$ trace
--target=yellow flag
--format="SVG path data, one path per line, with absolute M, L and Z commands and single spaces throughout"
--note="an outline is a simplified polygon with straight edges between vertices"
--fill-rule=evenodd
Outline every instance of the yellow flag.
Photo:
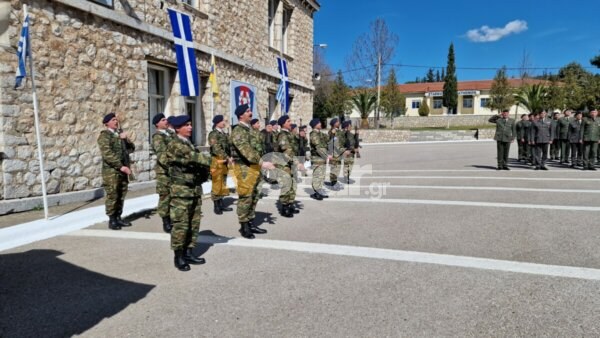
M 210 80 L 212 93 L 216 101 L 220 100 L 218 83 L 217 82 L 217 73 L 215 59 L 213 54 L 211 54 L 210 71 L 209 82 Z

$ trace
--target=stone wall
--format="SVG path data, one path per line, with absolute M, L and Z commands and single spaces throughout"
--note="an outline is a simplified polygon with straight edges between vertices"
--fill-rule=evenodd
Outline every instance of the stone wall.
M 441 127 L 455 126 L 472 127 L 485 125 L 489 124 L 488 119 L 492 116 L 488 115 L 445 115 L 441 116 L 430 116 L 426 117 L 416 116 L 404 116 L 396 117 L 392 119 L 388 118 L 380 118 L 380 125 L 386 128 L 401 128 L 405 129 L 414 128 Z M 372 127 L 375 123 L 371 117 L 368 122 Z
M 101 157 L 96 141 L 102 126 L 101 119 L 107 112 L 116 111 L 123 128 L 131 133 L 137 150 L 131 155 L 137 183 L 153 179 L 154 159 L 149 146 L 148 85 L 148 64 L 158 64 L 176 70 L 176 62 L 167 14 L 160 1 L 115 1 L 114 10 L 83 0 L 28 0 L 32 23 L 30 27 L 39 105 L 46 185 L 49 194 L 95 189 L 101 186 Z M 248 82 L 257 87 L 257 109 L 263 116 L 268 107 L 268 91 L 275 92 L 279 83 L 275 57 L 279 52 L 268 47 L 267 0 L 257 7 L 254 0 L 201 0 L 197 10 L 174 0 L 165 0 L 164 7 L 174 7 L 192 15 L 198 68 L 204 76 L 208 75 L 211 51 L 216 54 L 221 98 L 214 110 L 229 117 L 229 84 L 232 79 Z M 41 195 L 41 181 L 34 128 L 31 83 L 29 78 L 20 89 L 14 90 L 14 73 L 17 62 L 15 53 L 22 20 L 22 1 L 12 0 L 8 33 L 11 47 L 0 47 L 0 193 L 0 199 L 15 199 Z M 311 83 L 312 73 L 312 14 L 301 0 L 288 1 L 294 7 L 290 37 L 289 74 L 292 81 L 291 92 L 294 98 L 290 115 L 295 121 L 308 121 L 312 115 L 312 87 Z M 169 100 L 173 101 L 166 115 L 182 114 L 183 100 L 175 81 Z M 210 93 L 201 97 L 203 125 L 195 127 L 210 129 Z M 205 78 L 203 93 L 209 93 Z
M 382 129 L 376 130 L 369 129 L 360 131 L 361 144 L 378 143 L 407 142 L 442 141 L 463 141 L 476 140 L 475 135 L 477 131 L 479 140 L 488 139 L 492 139 L 494 135 L 494 129 L 464 130 L 432 131 L 391 130 Z

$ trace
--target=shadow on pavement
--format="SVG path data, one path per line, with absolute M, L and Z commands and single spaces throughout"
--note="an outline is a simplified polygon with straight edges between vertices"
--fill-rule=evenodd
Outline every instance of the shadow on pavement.
M 0 255 L 0 318 L 0 337 L 63 337 L 81 334 L 105 319 L 117 314 L 128 306 L 142 299 L 153 289 L 154 285 L 142 284 L 110 277 L 74 265 L 57 258 L 63 253 L 55 250 L 33 250 L 22 253 Z
M 209 237 L 207 242 L 206 240 L 197 243 L 193 251 L 196 256 L 201 256 L 205 254 L 214 244 L 219 244 L 226 243 L 234 237 L 229 237 L 223 236 L 216 234 L 211 230 L 204 230 L 199 232 L 199 236 Z
M 275 224 L 275 219 L 272 214 L 273 213 L 269 213 L 257 211 L 255 213 L 255 219 L 254 223 L 259 226 L 266 223 L 267 224 Z

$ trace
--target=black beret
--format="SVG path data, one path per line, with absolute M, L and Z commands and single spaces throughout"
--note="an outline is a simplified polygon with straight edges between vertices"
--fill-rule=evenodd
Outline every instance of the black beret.
M 171 125 L 172 125 L 172 122 L 175 117 L 176 116 L 170 116 L 167 118 L 167 122 Z
M 288 115 L 284 115 L 282 116 L 278 119 L 278 123 L 280 126 L 284 126 L 283 125 L 289 118 L 289 116 Z
M 157 114 L 153 117 L 152 121 L 153 125 L 157 125 L 164 117 L 165 119 L 165 115 L 161 113 L 158 114 Z
M 330 126 L 334 126 L 334 124 L 338 122 L 338 118 L 334 118 L 330 121 L 329 125 L 330 123 Z
M 272 126 L 273 126 L 277 125 L 277 121 L 276 120 L 272 120 L 268 123 Z
M 318 124 L 322 121 L 319 120 L 321 119 L 316 118 L 312 119 L 309 123 L 309 124 L 311 128 L 315 128 L 317 124 Z
M 187 123 L 191 121 L 191 119 L 189 115 L 181 115 L 173 118 L 171 124 L 174 128 L 179 128 L 183 126 Z
M 250 123 L 251 126 L 260 121 L 258 120 L 260 119 L 252 119 Z
M 103 124 L 106 124 L 107 123 L 116 116 L 115 113 L 110 113 L 104 116 L 102 122 L 103 120 Z
M 351 121 L 347 120 L 346 122 L 345 120 L 342 124 L 342 128 L 345 128 L 351 125 Z
M 297 128 L 297 124 L 291 124 L 291 129 L 289 130 L 292 130 L 296 128 Z
M 212 120 L 212 123 L 215 125 L 223 121 L 224 120 L 224 116 L 222 115 L 215 115 Z
M 238 106 L 235 111 L 235 114 L 238 118 L 243 114 L 249 109 L 249 105 L 248 104 L 244 104 L 239 106 Z

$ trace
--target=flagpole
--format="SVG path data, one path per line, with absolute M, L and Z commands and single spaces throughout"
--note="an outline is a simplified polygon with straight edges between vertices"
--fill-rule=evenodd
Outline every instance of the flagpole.
M 44 217 L 47 221 L 48 217 L 48 203 L 47 199 L 46 186 L 44 174 L 44 169 L 41 136 L 40 132 L 39 119 L 39 110 L 35 82 L 35 77 L 33 61 L 33 55 L 31 49 L 31 39 L 27 45 L 27 47 L 29 50 L 29 60 L 31 79 L 33 96 L 34 114 L 35 127 L 36 133 L 36 137 L 38 145 L 38 153 L 39 165 L 41 176 L 42 195 L 43 199 L 44 213 Z M 27 16 L 27 5 L 23 5 L 24 14 L 24 18 L 28 17 Z M 30 23 L 31 26 L 31 20 Z

